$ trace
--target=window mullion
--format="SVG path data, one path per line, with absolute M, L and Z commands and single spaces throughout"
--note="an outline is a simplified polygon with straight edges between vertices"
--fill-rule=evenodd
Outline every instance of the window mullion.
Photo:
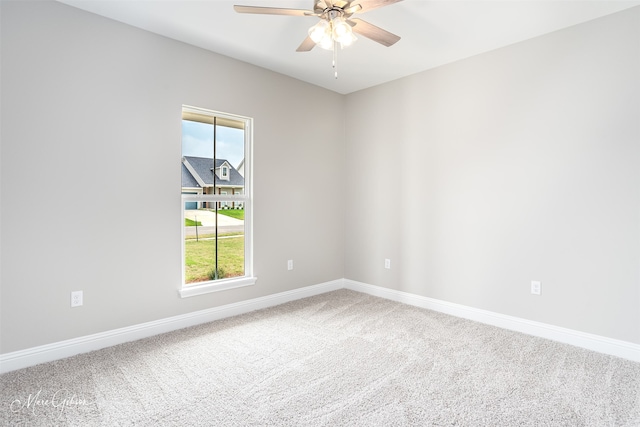
M 245 201 L 249 200 L 248 196 L 235 194 L 236 195 L 222 195 L 224 194 L 216 195 L 193 195 L 183 194 L 182 197 L 184 201 Z

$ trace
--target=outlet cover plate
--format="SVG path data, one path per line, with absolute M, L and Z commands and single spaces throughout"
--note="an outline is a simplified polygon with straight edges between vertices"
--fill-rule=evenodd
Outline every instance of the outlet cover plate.
M 537 281 L 532 281 L 531 284 L 531 294 L 537 295 L 541 295 L 541 282 Z
M 83 291 L 72 291 L 71 294 L 71 307 L 78 307 L 83 305 Z

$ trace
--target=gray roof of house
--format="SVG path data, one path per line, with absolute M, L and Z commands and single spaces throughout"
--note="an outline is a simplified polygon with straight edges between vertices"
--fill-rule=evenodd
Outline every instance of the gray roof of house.
M 187 187 L 192 188 L 196 188 L 200 187 L 200 186 L 197 181 L 189 171 L 183 162 L 182 167 L 182 187 L 185 188 Z
M 213 167 L 213 159 L 207 158 L 185 156 L 184 158 L 199 176 L 206 186 L 214 186 Z M 224 159 L 216 159 L 216 168 L 220 168 L 226 161 L 229 166 L 230 170 L 229 180 L 223 180 L 218 177 L 215 182 L 219 186 L 244 186 L 244 177 L 235 169 L 231 163 Z M 199 186 L 197 182 L 183 163 L 182 184 L 183 187 L 190 187 Z M 185 178 L 185 171 L 187 176 Z

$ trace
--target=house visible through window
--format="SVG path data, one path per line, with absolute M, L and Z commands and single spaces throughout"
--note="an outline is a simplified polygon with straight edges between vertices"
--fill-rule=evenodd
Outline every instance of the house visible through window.
M 183 283 L 180 291 L 182 297 L 253 284 L 256 279 L 252 277 L 251 224 L 251 198 L 250 156 L 252 129 L 252 119 L 185 106 L 182 115 L 182 157 L 181 161 L 182 175 L 183 247 Z

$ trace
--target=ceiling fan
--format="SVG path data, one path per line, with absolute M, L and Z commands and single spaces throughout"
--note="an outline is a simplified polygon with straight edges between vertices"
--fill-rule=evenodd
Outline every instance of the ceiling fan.
M 363 13 L 378 8 L 396 3 L 403 0 L 314 0 L 313 10 L 251 6 L 235 5 L 234 9 L 239 13 L 298 16 L 316 16 L 321 20 L 308 30 L 308 35 L 297 49 L 298 53 L 312 50 L 316 45 L 328 50 L 333 50 L 333 67 L 337 79 L 337 53 L 338 47 L 347 47 L 357 40 L 355 33 L 388 47 L 399 41 L 400 37 L 361 19 L 351 18 L 353 14 Z

